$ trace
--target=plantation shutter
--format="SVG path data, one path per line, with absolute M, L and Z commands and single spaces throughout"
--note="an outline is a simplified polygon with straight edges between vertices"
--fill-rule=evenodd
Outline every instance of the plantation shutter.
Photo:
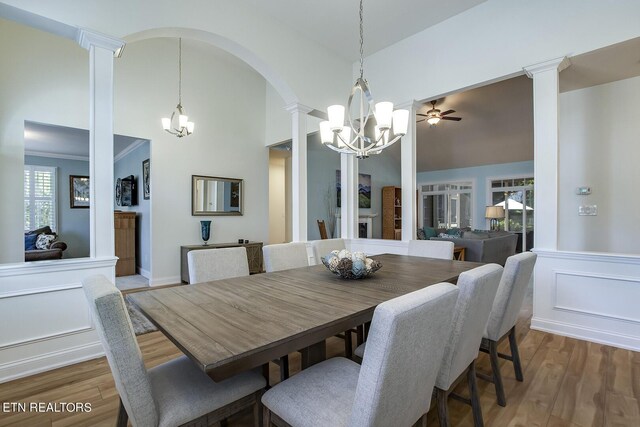
M 57 206 L 56 195 L 56 168 L 52 167 L 31 165 L 25 165 L 24 172 L 24 230 L 28 231 L 40 228 L 48 225 L 55 232 L 57 229 L 57 221 L 56 212 Z

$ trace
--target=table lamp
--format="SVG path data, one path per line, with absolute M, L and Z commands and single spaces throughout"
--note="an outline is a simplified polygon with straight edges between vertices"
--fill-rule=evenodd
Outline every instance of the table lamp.
M 505 209 L 501 206 L 486 206 L 485 214 L 485 218 L 492 220 L 490 222 L 491 230 L 498 230 L 499 226 L 498 227 L 499 222 L 498 220 L 505 217 Z

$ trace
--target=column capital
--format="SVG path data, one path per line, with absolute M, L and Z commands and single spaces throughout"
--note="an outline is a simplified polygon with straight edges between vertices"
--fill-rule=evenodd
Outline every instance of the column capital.
M 558 73 L 562 71 L 572 64 L 571 63 L 568 57 L 564 56 L 539 63 L 523 67 L 523 69 L 529 78 L 533 78 L 535 74 L 555 69 Z
M 77 43 L 82 47 L 88 50 L 93 46 L 113 51 L 115 57 L 120 57 L 124 49 L 126 43 L 122 40 L 117 38 L 85 28 L 78 28 L 76 39 Z
M 307 114 L 314 110 L 312 108 L 300 103 L 295 102 L 290 104 L 289 104 L 284 107 L 288 112 L 293 113 L 300 113 Z

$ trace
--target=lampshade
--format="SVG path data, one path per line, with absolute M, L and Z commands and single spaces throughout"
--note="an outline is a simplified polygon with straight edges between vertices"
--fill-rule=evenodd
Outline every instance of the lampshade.
M 186 126 L 188 134 L 189 133 L 193 133 L 194 129 L 194 122 L 189 122 L 191 121 L 187 122 L 187 126 Z
M 171 119 L 169 118 L 162 118 L 162 125 L 164 130 L 169 130 L 171 127 Z
M 397 135 L 405 135 L 407 132 L 408 125 L 409 111 L 405 109 L 401 109 L 393 111 L 393 133 Z
M 332 144 L 334 135 L 331 129 L 329 121 L 323 121 L 319 123 L 321 142 L 324 144 Z
M 496 219 L 505 217 L 505 212 L 503 207 L 499 206 L 486 206 L 485 214 L 485 218 Z
M 440 120 L 440 118 L 436 116 L 432 116 L 432 117 L 427 118 L 427 123 L 430 125 L 436 125 Z
M 375 106 L 375 116 L 377 124 L 380 129 L 389 129 L 391 126 L 392 120 L 393 106 L 393 102 L 378 102 Z
M 332 105 L 327 108 L 328 118 L 329 124 L 330 122 L 330 127 L 332 131 L 336 131 L 344 127 L 344 121 L 345 107 L 341 105 Z
M 188 116 L 186 115 L 180 114 L 179 117 L 179 128 L 186 128 L 188 120 Z

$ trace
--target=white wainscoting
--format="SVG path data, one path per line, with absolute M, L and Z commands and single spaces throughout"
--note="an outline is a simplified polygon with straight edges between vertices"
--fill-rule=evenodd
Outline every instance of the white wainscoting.
M 633 350 L 640 351 L 640 256 L 550 251 L 536 251 L 538 255 L 535 272 L 534 284 L 534 311 L 531 328 L 539 330 Z
M 104 257 L 49 261 L 0 265 L 0 311 L 2 318 L 0 325 L 0 382 L 22 377 L 101 356 L 103 350 L 93 327 L 81 283 L 82 278 L 96 274 L 102 274 L 114 281 L 116 257 Z

